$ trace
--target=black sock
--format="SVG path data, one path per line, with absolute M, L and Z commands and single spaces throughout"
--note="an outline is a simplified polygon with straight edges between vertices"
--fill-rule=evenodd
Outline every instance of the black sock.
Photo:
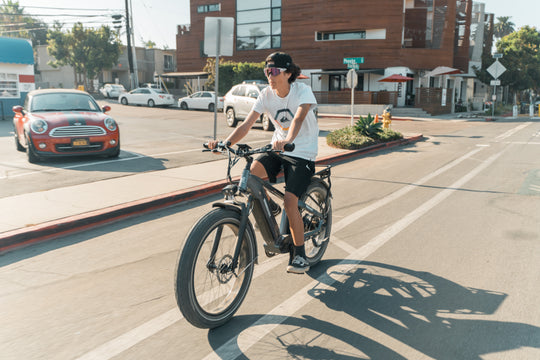
M 298 255 L 304 258 L 304 259 L 306 258 L 305 251 L 305 247 L 304 245 L 298 246 L 295 245 L 294 247 L 295 251 L 295 255 Z

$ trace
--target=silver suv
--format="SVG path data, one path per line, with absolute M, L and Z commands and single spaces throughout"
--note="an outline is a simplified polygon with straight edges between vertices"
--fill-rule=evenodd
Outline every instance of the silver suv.
M 229 127 L 235 127 L 239 120 L 244 120 L 251 110 L 262 90 L 268 86 L 268 84 L 254 83 L 245 83 L 234 85 L 224 97 L 224 111 L 226 115 L 226 120 Z M 260 118 L 256 121 L 262 123 L 263 130 L 268 131 L 272 131 L 274 128 L 272 123 L 266 114 L 262 114 Z

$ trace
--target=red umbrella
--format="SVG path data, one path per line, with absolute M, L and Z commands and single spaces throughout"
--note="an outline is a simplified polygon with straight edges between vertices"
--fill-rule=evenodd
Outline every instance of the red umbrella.
M 432 77 L 444 75 L 451 75 L 463 73 L 461 70 L 445 66 L 439 66 L 434 69 L 423 76 L 428 76 Z
M 408 81 L 413 80 L 413 78 L 405 76 L 403 76 L 399 74 L 393 74 L 391 75 L 378 80 L 380 82 L 404 82 Z

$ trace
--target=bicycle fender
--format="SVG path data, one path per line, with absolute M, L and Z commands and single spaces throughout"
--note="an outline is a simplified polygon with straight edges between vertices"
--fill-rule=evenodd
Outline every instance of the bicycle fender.
M 216 208 L 216 207 L 220 208 L 234 211 L 241 215 L 242 210 L 240 206 L 228 203 L 221 202 L 217 202 L 212 204 L 212 207 Z M 253 247 L 255 252 L 255 264 L 258 264 L 258 251 L 256 241 L 255 230 L 254 232 L 253 226 L 249 220 L 248 221 L 246 230 L 250 232 L 254 241 Z

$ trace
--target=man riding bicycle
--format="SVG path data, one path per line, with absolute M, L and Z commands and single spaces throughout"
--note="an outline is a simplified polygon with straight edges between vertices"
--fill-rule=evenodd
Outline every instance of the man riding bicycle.
M 230 134 L 225 141 L 235 144 L 245 137 L 261 114 L 266 113 L 275 128 L 272 139 L 273 150 L 283 151 L 285 144 L 294 143 L 295 147 L 292 152 L 280 153 L 267 153 L 260 156 L 254 161 L 251 167 L 251 173 L 260 178 L 268 177 L 271 183 L 275 183 L 277 174 L 283 169 L 285 177 L 285 187 L 284 206 L 288 218 L 294 246 L 294 252 L 291 256 L 286 272 L 302 274 L 309 270 L 309 264 L 306 259 L 304 243 L 304 225 L 298 207 L 298 200 L 304 193 L 309 185 L 315 169 L 315 159 L 317 155 L 319 130 L 317 120 L 313 111 L 317 104 L 311 88 L 304 84 L 294 82 L 300 74 L 300 68 L 294 64 L 290 55 L 282 52 L 276 52 L 271 54 L 266 58 L 264 70 L 270 86 L 263 90 L 245 121 Z M 272 211 L 276 216 L 280 211 L 279 205 L 270 200 Z M 212 149 L 217 146 L 218 141 L 210 141 L 208 145 Z

